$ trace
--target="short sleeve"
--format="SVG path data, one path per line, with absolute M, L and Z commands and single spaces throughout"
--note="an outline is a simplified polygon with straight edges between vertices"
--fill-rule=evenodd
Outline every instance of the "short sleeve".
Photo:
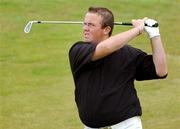
M 95 50 L 96 46 L 95 44 L 83 42 L 78 42 L 74 44 L 70 49 L 69 54 L 69 58 L 72 71 L 72 72 L 76 72 L 77 71 L 87 64 L 91 62 L 92 62 L 92 56 Z
M 138 55 L 136 66 L 136 80 L 141 81 L 141 80 L 145 80 L 160 79 L 164 78 L 167 76 L 161 77 L 159 77 L 156 73 L 155 65 L 154 64 L 152 55 L 147 55 L 146 53 L 142 52 L 142 53 Z

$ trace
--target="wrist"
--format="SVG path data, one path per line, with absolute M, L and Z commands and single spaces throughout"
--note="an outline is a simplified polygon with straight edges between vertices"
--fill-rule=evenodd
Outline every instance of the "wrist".
M 150 39 L 155 37 L 160 36 L 159 29 L 157 29 L 149 33 L 149 37 Z

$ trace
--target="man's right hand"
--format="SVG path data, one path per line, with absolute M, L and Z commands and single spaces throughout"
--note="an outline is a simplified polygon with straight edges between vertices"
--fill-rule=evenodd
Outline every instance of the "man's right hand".
M 147 21 L 147 17 L 146 17 L 142 19 L 133 19 L 132 21 L 133 27 L 138 29 L 139 30 L 139 34 L 142 34 L 144 31 L 144 26 L 145 28 L 144 24 L 146 19 Z

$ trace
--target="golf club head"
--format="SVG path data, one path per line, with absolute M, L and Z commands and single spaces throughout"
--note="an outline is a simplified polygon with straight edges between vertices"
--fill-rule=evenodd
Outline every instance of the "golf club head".
M 29 21 L 25 27 L 24 30 L 25 33 L 29 33 L 32 27 L 33 21 Z

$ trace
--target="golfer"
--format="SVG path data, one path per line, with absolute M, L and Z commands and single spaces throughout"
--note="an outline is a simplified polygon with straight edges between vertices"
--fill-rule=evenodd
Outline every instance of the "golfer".
M 84 18 L 83 33 L 84 41 L 79 41 L 72 46 L 69 52 L 69 56 L 70 64 L 75 85 L 75 100 L 77 105 L 80 118 L 85 127 L 83 129 L 99 129 L 105 127 L 110 127 L 113 129 L 142 129 L 142 126 L 140 117 L 142 113 L 140 104 L 134 84 L 134 80 L 143 81 L 141 80 L 161 79 L 167 77 L 167 68 L 165 51 L 161 39 L 158 27 L 150 27 L 144 26 L 144 23 L 151 26 L 157 22 L 155 20 L 146 18 L 134 20 L 132 20 L 133 28 L 121 33 L 111 36 L 113 29 L 114 17 L 111 11 L 106 8 L 98 7 L 90 7 Z M 128 45 L 130 41 L 142 35 L 144 31 L 147 33 L 150 40 L 145 44 L 152 47 L 152 55 L 149 55 L 141 50 Z

